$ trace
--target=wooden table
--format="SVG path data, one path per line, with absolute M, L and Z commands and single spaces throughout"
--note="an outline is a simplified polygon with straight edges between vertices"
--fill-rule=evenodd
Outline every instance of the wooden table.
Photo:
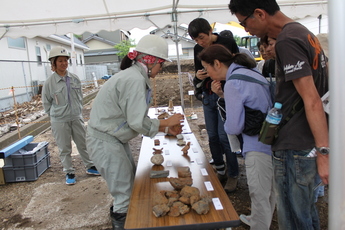
M 174 106 L 174 110 L 172 111 L 168 111 L 168 107 L 150 108 L 148 112 L 148 116 L 151 118 L 157 118 L 159 114 L 157 110 L 163 111 L 161 110 L 163 110 L 171 115 L 172 115 L 172 112 L 174 113 L 180 113 L 185 115 L 185 121 L 186 122 L 180 123 L 183 125 L 182 129 L 182 133 L 192 133 L 191 129 L 187 121 L 186 115 L 184 114 L 183 110 L 181 106 Z M 159 136 L 164 135 L 166 135 L 162 132 L 159 132 L 157 135 Z
M 191 141 L 191 146 L 186 156 L 181 151 L 182 147 L 178 146 L 176 137 L 162 136 L 157 136 L 154 138 L 160 140 L 160 146 L 154 146 L 154 140 L 147 137 L 143 138 L 131 199 L 125 225 L 125 229 L 132 230 L 157 229 L 172 230 L 176 229 L 183 230 L 209 229 L 239 226 L 240 224 L 239 218 L 228 197 L 221 185 L 212 167 L 208 162 L 198 142 L 193 134 L 183 134 L 185 142 Z M 193 186 L 199 188 L 201 195 L 207 195 L 216 200 L 217 198 L 223 209 L 217 211 L 214 203 L 210 203 L 210 210 L 208 214 L 204 215 L 199 215 L 193 210 L 186 214 L 178 217 L 172 217 L 168 216 L 160 217 L 155 217 L 152 211 L 152 200 L 155 192 L 163 190 L 174 190 L 166 178 L 158 178 L 150 179 L 150 170 L 169 170 L 169 177 L 177 177 L 176 167 L 181 167 L 183 166 L 189 166 L 192 173 Z M 150 161 L 153 152 L 153 148 L 159 149 L 163 148 L 164 161 L 162 166 L 154 166 Z M 213 187 L 213 191 L 208 190 L 206 185 Z

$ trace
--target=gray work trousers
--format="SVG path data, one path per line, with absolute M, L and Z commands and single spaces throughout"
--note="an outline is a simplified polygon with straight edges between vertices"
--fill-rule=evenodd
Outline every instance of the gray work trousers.
M 131 194 L 133 186 L 136 168 L 134 160 L 128 143 L 122 143 L 116 138 L 105 133 L 100 132 L 88 127 L 87 138 L 86 136 L 87 146 L 90 156 L 101 175 L 106 181 L 109 191 L 114 199 L 113 204 L 113 212 L 122 213 L 127 213 Z
M 63 171 L 67 174 L 68 173 L 74 173 L 75 171 L 72 165 L 72 159 L 71 155 L 72 151 L 72 145 L 71 141 L 73 140 L 77 147 L 77 149 L 86 168 L 88 169 L 94 165 L 90 158 L 86 148 L 85 138 L 86 132 L 83 120 L 81 119 L 77 119 L 72 121 L 66 122 L 51 122 L 52 132 L 56 141 L 59 151 L 60 155 L 60 159 L 63 167 Z

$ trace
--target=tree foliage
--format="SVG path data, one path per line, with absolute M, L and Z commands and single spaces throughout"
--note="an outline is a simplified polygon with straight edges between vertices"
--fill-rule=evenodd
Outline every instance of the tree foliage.
M 114 48 L 118 50 L 120 52 L 116 55 L 118 56 L 122 59 L 124 57 L 128 54 L 128 52 L 131 47 L 135 47 L 135 44 L 133 39 L 128 39 L 130 40 L 123 40 L 119 43 L 114 46 Z
M 240 46 L 241 46 L 241 37 L 237 35 L 234 35 L 234 39 L 235 39 L 237 45 Z

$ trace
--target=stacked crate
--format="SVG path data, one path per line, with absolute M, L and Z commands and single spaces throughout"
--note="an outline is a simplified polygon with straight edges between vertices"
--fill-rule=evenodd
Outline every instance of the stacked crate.
M 42 142 L 38 143 L 29 143 L 24 146 L 20 146 L 21 148 L 15 151 L 9 155 L 4 157 L 4 166 L 2 167 L 4 178 L 6 183 L 11 182 L 33 181 L 37 180 L 40 175 L 50 167 L 50 154 L 48 150 L 48 142 Z M 18 144 L 14 146 L 18 149 Z

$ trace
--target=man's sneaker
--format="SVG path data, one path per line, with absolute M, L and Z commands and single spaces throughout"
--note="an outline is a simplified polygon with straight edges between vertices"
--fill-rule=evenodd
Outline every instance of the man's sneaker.
M 243 214 L 241 214 L 240 217 L 239 217 L 242 222 L 247 225 L 250 226 L 250 220 L 251 216 L 247 216 Z
M 66 174 L 66 184 L 68 185 L 72 185 L 76 184 L 76 181 L 75 174 L 69 173 L 70 174 Z
M 209 162 L 209 164 L 214 165 L 214 160 L 212 158 Z
M 112 223 L 113 230 L 124 230 L 124 226 L 126 218 L 127 213 L 114 213 L 113 210 L 113 206 L 111 206 L 110 209 L 110 216 Z
M 226 173 L 224 175 L 217 173 L 217 176 L 222 186 L 224 186 L 227 181 L 228 177 Z
M 240 149 L 239 151 L 235 152 L 237 157 L 243 157 L 242 152 Z
M 224 187 L 224 190 L 229 193 L 232 192 L 234 192 L 236 190 L 237 186 L 238 179 L 233 177 L 228 177 L 227 181 Z
M 90 175 L 95 175 L 99 176 L 100 174 L 98 171 L 95 166 L 90 167 L 92 168 L 87 169 L 86 173 Z

